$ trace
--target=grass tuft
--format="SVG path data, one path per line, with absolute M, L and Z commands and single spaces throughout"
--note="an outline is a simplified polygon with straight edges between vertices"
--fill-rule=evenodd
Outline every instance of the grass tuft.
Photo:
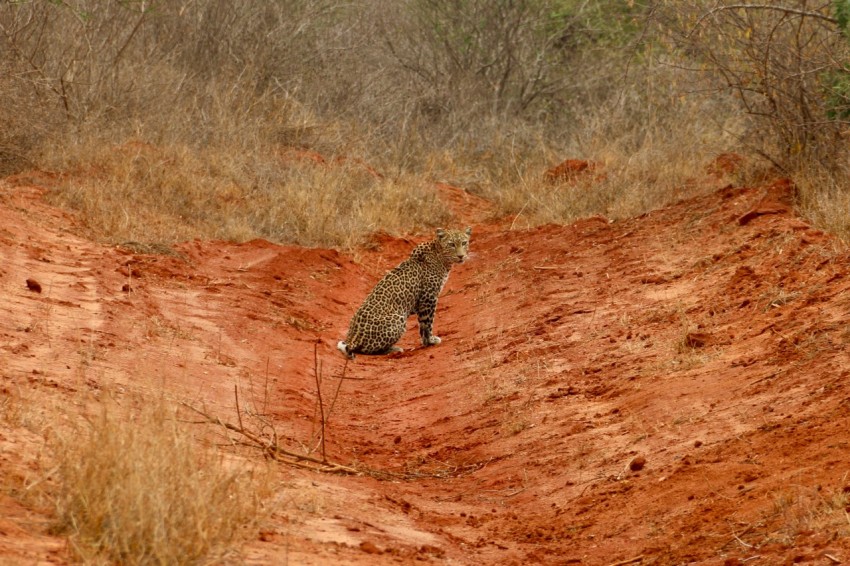
M 850 501 L 850 493 L 844 490 L 823 490 L 819 488 L 805 488 L 801 486 L 793 490 L 784 491 L 774 498 L 773 512 L 779 521 L 779 531 L 770 538 L 778 538 L 783 544 L 794 545 L 797 537 L 804 533 L 817 532 L 829 535 L 831 538 L 846 537 L 850 536 L 850 516 L 847 511 Z
M 251 471 L 223 461 L 221 457 L 199 447 L 195 440 L 179 427 L 173 410 L 160 402 L 126 418 L 105 409 L 81 428 L 57 434 L 54 440 L 59 482 L 57 505 L 58 531 L 69 535 L 74 551 L 86 562 L 102 559 L 124 564 L 189 564 L 222 555 L 257 521 L 265 488 L 262 480 Z

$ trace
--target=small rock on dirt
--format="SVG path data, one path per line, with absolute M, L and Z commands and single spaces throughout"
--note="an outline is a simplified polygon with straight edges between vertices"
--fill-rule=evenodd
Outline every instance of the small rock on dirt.
M 645 467 L 646 463 L 646 458 L 642 456 L 637 456 L 633 458 L 629 464 L 629 469 L 636 472 L 641 470 Z
M 382 552 L 375 544 L 369 541 L 365 541 L 360 543 L 360 549 L 365 552 L 369 554 L 381 554 Z
M 42 287 L 40 283 L 36 280 L 32 278 L 26 279 L 26 284 L 29 290 L 39 293 L 42 291 Z

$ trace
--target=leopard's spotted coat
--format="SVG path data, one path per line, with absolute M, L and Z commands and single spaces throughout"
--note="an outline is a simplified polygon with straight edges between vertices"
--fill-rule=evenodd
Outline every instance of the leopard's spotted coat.
M 408 316 L 416 314 L 418 318 L 420 338 L 424 347 L 439 344 L 442 340 L 431 332 L 439 294 L 447 280 L 451 267 L 456 263 L 461 263 L 467 259 L 471 228 L 463 230 L 436 230 L 436 239 L 417 245 L 408 259 L 386 274 L 367 297 L 352 319 L 345 341 L 340 341 L 337 346 L 343 354 L 351 358 L 356 354 L 383 354 L 402 350 L 395 345 L 404 333 Z

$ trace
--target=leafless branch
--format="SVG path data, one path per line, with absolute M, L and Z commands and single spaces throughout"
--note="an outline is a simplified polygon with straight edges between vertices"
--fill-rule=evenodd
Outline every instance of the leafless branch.
M 838 20 L 832 17 L 816 12 L 774 5 L 762 4 L 732 4 L 715 7 L 704 14 L 698 19 L 689 35 L 693 34 L 703 21 L 720 12 L 739 9 L 750 10 L 770 10 L 795 15 L 820 19 L 834 24 L 838 24 Z

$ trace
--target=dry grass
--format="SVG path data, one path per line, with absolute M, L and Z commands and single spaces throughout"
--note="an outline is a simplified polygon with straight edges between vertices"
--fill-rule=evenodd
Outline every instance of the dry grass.
M 54 150 L 52 168 L 75 171 L 60 180 L 51 196 L 52 201 L 78 211 L 97 238 L 116 243 L 129 241 L 171 243 L 198 237 L 242 241 L 258 238 L 310 246 L 354 246 L 367 234 L 379 229 L 394 233 L 406 233 L 448 222 L 450 216 L 430 186 L 407 174 L 390 180 L 372 172 L 364 165 L 352 160 L 317 162 L 318 154 L 261 148 L 249 154 L 233 153 L 226 148 L 193 149 L 186 146 L 153 147 L 145 143 L 133 142 L 114 147 L 93 146 Z
M 82 427 L 56 434 L 54 441 L 58 473 L 57 513 L 59 518 L 58 530 L 68 535 L 76 552 L 83 561 L 90 562 L 104 559 L 121 564 L 189 564 L 225 554 L 262 515 L 262 501 L 269 493 L 261 474 L 245 469 L 204 449 L 177 423 L 175 412 L 163 403 L 155 403 L 130 416 L 115 410 L 104 410 Z
M 790 489 L 779 494 L 774 498 L 773 513 L 779 522 L 779 531 L 769 537 L 776 538 L 784 544 L 793 545 L 797 536 L 803 533 L 817 532 L 834 537 L 850 537 L 850 516 L 847 511 L 850 500 L 850 493 L 842 490 L 824 490 L 799 486 L 794 489 Z
M 596 212 L 618 218 L 642 212 L 676 196 L 701 160 L 692 157 L 724 137 L 708 132 L 719 108 L 678 102 L 675 80 L 623 47 L 635 28 L 628 8 L 604 18 L 600 6 L 552 10 L 544 5 L 516 5 L 494 20 L 492 2 L 341 5 L 330 2 L 295 3 L 288 7 L 248 1 L 236 8 L 208 0 L 177 10 L 164 4 L 149 12 L 135 5 L 107 5 L 79 0 L 59 5 L 36 3 L 0 7 L 0 23 L 10 48 L 0 63 L 10 70 L 0 89 L 33 113 L 10 114 L 0 134 L 0 161 L 3 139 L 16 140 L 23 159 L 9 157 L 4 166 L 12 170 L 35 166 L 62 174 L 53 201 L 77 211 L 98 238 L 112 242 L 170 243 L 196 237 L 244 240 L 260 237 L 283 243 L 351 247 L 372 231 L 419 232 L 451 220 L 432 190 L 433 181 L 446 181 L 496 201 L 500 214 L 521 214 L 523 223 L 564 222 Z M 543 171 L 566 157 L 590 158 L 605 163 L 605 178 L 593 185 L 552 187 L 541 182 Z M 524 36 L 506 46 L 499 25 L 510 31 L 517 21 Z M 462 38 L 469 32 L 482 42 L 473 53 Z M 44 25 L 39 36 L 28 33 L 30 20 Z M 434 30 L 456 25 L 448 40 Z M 558 26 L 568 29 L 572 40 L 563 44 Z M 383 176 L 374 176 L 364 164 L 374 166 Z
M 593 65 L 576 70 L 578 75 L 593 75 L 593 79 L 581 85 L 579 99 L 587 102 L 575 108 L 574 123 L 568 137 L 543 143 L 527 155 L 517 156 L 513 165 L 513 177 L 504 174 L 502 183 L 488 195 L 498 202 L 503 213 L 517 215 L 518 226 L 550 222 L 562 223 L 597 214 L 616 219 L 638 215 L 705 189 L 706 167 L 715 156 L 734 143 L 730 122 L 719 126 L 717 117 L 730 115 L 729 101 L 721 98 L 680 97 L 679 83 L 686 79 L 680 72 L 665 68 L 629 68 L 628 61 L 610 60 L 604 65 Z M 564 157 L 585 159 L 595 166 L 559 183 L 544 179 L 544 170 L 558 164 Z M 602 93 L 594 82 L 606 80 L 619 87 Z
M 799 209 L 803 215 L 820 228 L 838 236 L 846 244 L 850 244 L 850 194 L 847 190 L 847 180 L 850 175 L 849 171 L 837 171 L 824 169 L 812 164 L 803 164 L 793 176 L 794 180 L 799 192 Z
M 387 141 L 375 138 L 376 132 L 347 130 L 356 138 L 369 162 L 349 155 L 340 158 L 278 144 L 268 131 L 234 145 L 224 143 L 198 147 L 188 142 L 157 146 L 132 137 L 116 143 L 97 135 L 82 142 L 43 145 L 42 166 L 64 173 L 50 198 L 78 212 L 97 238 L 114 243 L 130 241 L 172 243 L 197 237 L 243 241 L 255 238 L 312 246 L 353 247 L 376 229 L 398 234 L 424 231 L 453 220 L 433 189 L 433 181 L 446 181 L 496 202 L 498 215 L 514 215 L 519 228 L 551 222 L 563 223 L 599 213 L 617 219 L 639 214 L 700 190 L 693 180 L 704 177 L 707 163 L 730 142 L 728 136 L 715 130 L 714 115 L 724 110 L 720 101 L 675 97 L 674 73 L 662 68 L 651 75 L 636 74 L 620 85 L 627 90 L 598 93 L 586 107 L 575 108 L 576 120 L 568 134 L 548 135 L 545 124 L 484 119 L 450 148 L 434 147 L 435 139 L 401 146 L 389 155 L 379 151 Z M 600 164 L 598 170 L 558 184 L 547 181 L 542 173 L 566 157 L 588 158 Z M 625 61 L 612 61 L 603 69 L 586 71 L 613 76 L 623 72 Z M 215 122 L 221 129 L 235 128 L 224 115 Z M 323 132 L 338 131 L 337 126 L 321 128 Z
M 24 421 L 24 403 L 18 390 L 12 388 L 4 389 L 2 398 L 0 398 L 0 421 L 13 427 L 20 427 Z
M 0 174 L 40 167 L 61 174 L 53 200 L 78 212 L 97 237 L 110 242 L 169 243 L 199 237 L 241 241 L 260 237 L 283 243 L 351 248 L 377 229 L 395 233 L 421 232 L 452 220 L 432 189 L 433 181 L 446 181 L 496 202 L 498 214 L 515 216 L 515 228 L 598 214 L 617 219 L 639 214 L 704 189 L 705 167 L 719 152 L 741 151 L 742 140 L 752 139 L 753 119 L 730 94 L 711 90 L 710 73 L 690 74 L 682 69 L 696 63 L 672 48 L 670 30 L 640 27 L 646 12 L 639 6 L 612 8 L 606 2 L 511 4 L 494 16 L 493 3 L 480 0 L 459 4 L 446 0 L 400 4 L 388 1 L 348 4 L 321 1 L 274 4 L 253 0 L 234 6 L 214 0 L 173 5 L 79 1 L 0 4 L 0 38 L 7 48 L 0 57 L 0 95 L 9 102 L 0 113 Z M 847 237 L 846 171 L 823 183 L 824 168 L 814 159 L 809 171 L 794 177 L 806 191 L 800 207 L 819 225 Z M 543 182 L 543 171 L 568 157 L 601 163 L 600 173 L 557 184 Z M 513 43 L 504 43 L 505 31 L 522 30 Z M 823 153 L 832 155 L 836 147 L 823 146 Z

